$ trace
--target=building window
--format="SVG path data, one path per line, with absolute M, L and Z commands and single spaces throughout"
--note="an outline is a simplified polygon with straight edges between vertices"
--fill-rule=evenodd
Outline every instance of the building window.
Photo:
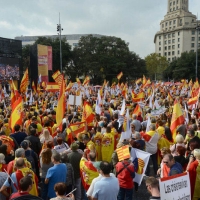
M 194 41 L 195 41 L 195 37 L 192 37 L 191 40 Z
M 180 44 L 178 44 L 178 48 L 180 48 Z
M 171 34 L 168 34 L 168 38 L 171 38 Z
M 171 52 L 168 52 L 168 56 L 172 55 L 171 54 Z
M 173 5 L 175 5 L 175 1 L 174 0 Z
M 200 47 L 200 43 L 198 43 L 198 47 Z
M 192 30 L 192 35 L 195 35 L 195 30 Z
M 168 40 L 168 44 L 171 44 L 171 40 Z
M 191 52 L 194 52 L 194 50 L 191 50 Z
M 171 46 L 168 46 L 168 50 L 172 49 L 171 48 Z
M 196 46 L 195 45 L 194 43 L 191 43 L 191 46 L 192 48 Z
M 168 61 L 170 61 L 170 58 L 168 58 Z
M 176 8 L 178 11 L 178 6 Z
M 161 56 L 161 53 L 159 53 L 159 56 Z
M 178 42 L 180 42 L 180 38 L 178 38 Z
M 167 35 L 164 35 L 165 40 L 167 37 Z
M 175 43 L 175 39 L 174 40 L 173 38 L 172 43 Z
M 179 49 L 177 53 L 179 56 L 180 52 Z
M 166 22 L 165 25 L 166 26 L 169 24 Z
M 161 51 L 161 47 L 159 47 L 159 51 Z
M 172 12 L 172 9 L 170 7 L 170 12 Z
M 73 46 L 76 47 L 78 46 L 78 43 L 73 43 Z
M 162 24 L 162 28 L 164 28 L 164 24 Z
M 180 36 L 180 32 L 178 32 L 178 36 Z
M 169 25 L 171 25 L 171 21 L 170 20 Z
M 172 45 L 172 49 L 175 49 L 175 45 Z
M 172 55 L 175 55 L 175 53 L 176 52 L 172 51 Z
M 172 37 L 175 37 L 175 33 L 172 33 Z
M 165 56 L 167 56 L 167 53 L 165 51 Z
M 161 42 L 159 42 L 159 45 L 161 45 Z
M 161 36 L 159 36 L 159 39 L 161 39 Z
M 165 45 L 165 50 L 167 50 L 167 47 Z
M 165 40 L 165 44 L 167 44 L 167 40 Z

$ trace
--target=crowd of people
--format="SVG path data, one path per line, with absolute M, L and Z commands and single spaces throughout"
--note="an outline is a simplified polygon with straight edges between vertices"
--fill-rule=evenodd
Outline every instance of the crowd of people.
M 185 109 L 185 105 L 189 97 L 185 94 L 181 96 L 183 86 L 166 85 L 159 83 L 154 88 L 154 94 L 153 101 L 166 108 L 161 114 L 155 116 L 151 114 L 150 101 L 148 97 L 148 88 L 143 89 L 147 97 L 141 102 L 134 102 L 130 94 L 127 94 L 124 108 L 123 101 L 124 97 L 122 92 L 117 91 L 118 95 L 113 95 L 108 88 L 103 88 L 104 94 L 99 105 L 100 113 L 96 113 L 90 123 L 82 120 L 83 110 L 82 106 L 66 105 L 66 110 L 62 122 L 62 127 L 56 124 L 56 107 L 58 99 L 58 93 L 46 92 L 45 91 L 41 94 L 34 94 L 34 102 L 30 106 L 28 102 L 24 102 L 23 124 L 15 124 L 14 130 L 10 130 L 9 119 L 11 115 L 11 110 L 2 103 L 0 113 L 0 200 L 10 199 L 11 200 L 23 197 L 28 199 L 59 200 L 79 200 L 83 199 L 102 200 L 128 200 L 132 199 L 134 190 L 140 193 L 140 187 L 138 183 L 133 180 L 138 168 L 130 158 L 125 158 L 119 161 L 118 149 L 128 145 L 130 150 L 133 148 L 151 153 L 150 160 L 144 173 L 146 187 L 151 196 L 149 200 L 160 199 L 159 183 L 158 179 L 175 175 L 188 171 L 190 176 L 191 194 L 193 200 L 198 200 L 200 196 L 200 120 L 199 122 L 200 115 L 198 101 L 193 109 L 188 107 L 188 118 L 176 127 L 176 135 L 174 136 L 170 129 L 174 100 L 179 101 L 183 114 Z M 98 97 L 98 92 L 96 88 L 92 88 L 89 94 L 83 94 L 82 100 L 90 105 L 94 113 Z M 65 94 L 67 98 L 69 94 L 75 94 L 77 90 L 73 89 Z M 130 135 L 125 134 L 127 129 L 124 125 L 130 126 Z M 138 105 L 142 106 L 140 112 L 134 112 Z M 138 84 L 132 86 L 132 90 L 138 90 Z M 168 93 L 171 93 L 172 99 L 167 99 Z M 124 122 L 120 123 L 121 116 L 124 116 Z M 85 130 L 78 131 L 82 125 Z M 126 110 L 122 115 L 122 109 Z M 151 163 L 154 167 L 151 171 Z M 127 117 L 127 111 L 130 117 Z M 175 89 L 171 91 L 171 87 Z

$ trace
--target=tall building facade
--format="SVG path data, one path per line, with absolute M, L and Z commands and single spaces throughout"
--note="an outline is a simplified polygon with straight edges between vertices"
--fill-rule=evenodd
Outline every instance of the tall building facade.
M 160 23 L 160 31 L 158 31 L 155 35 L 154 39 L 155 47 L 155 52 L 162 56 L 163 56 L 167 57 L 168 61 L 172 61 L 178 57 L 180 57 L 182 52 L 196 51 L 198 45 L 199 48 L 200 46 L 200 30 L 195 29 L 200 23 L 200 22 L 195 15 L 190 12 L 189 11 L 189 0 L 168 0 L 167 13 L 164 17 L 164 18 Z

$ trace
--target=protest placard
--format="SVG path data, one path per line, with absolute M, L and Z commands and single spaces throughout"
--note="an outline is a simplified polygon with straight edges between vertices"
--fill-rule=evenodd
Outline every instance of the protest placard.
M 190 182 L 189 175 L 186 171 L 185 173 L 180 174 L 164 178 L 161 178 L 159 181 L 160 190 L 161 200 L 191 200 Z

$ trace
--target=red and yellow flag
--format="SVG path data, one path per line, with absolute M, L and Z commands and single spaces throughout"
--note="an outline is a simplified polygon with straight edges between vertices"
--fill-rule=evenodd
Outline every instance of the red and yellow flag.
M 79 78 L 76 78 L 76 81 L 78 85 L 81 85 L 81 82 Z
M 119 161 L 120 161 L 130 158 L 129 146 L 127 145 L 125 146 L 124 146 L 120 148 L 116 149 L 116 150 L 118 157 Z
M 171 123 L 170 128 L 172 132 L 173 139 L 175 140 L 176 136 L 177 135 L 176 130 L 179 125 L 183 124 L 185 120 L 184 117 L 183 113 L 181 109 L 180 103 L 176 100 L 175 99 L 173 110 Z
M 53 82 L 48 82 L 46 86 L 46 91 L 53 92 L 59 91 L 59 85 L 57 83 Z
M 32 81 L 32 88 L 34 93 L 38 92 L 36 91 L 36 87 L 34 81 Z
M 151 82 L 149 78 L 144 85 L 143 83 L 142 89 L 143 88 L 145 88 L 150 86 L 151 84 Z M 144 80 L 143 81 L 144 83 Z
M 123 75 L 123 72 L 121 72 L 117 75 L 117 79 L 120 80 Z
M 139 104 L 137 104 L 133 112 L 133 114 L 137 115 L 138 116 L 139 112 L 141 115 L 142 111 L 142 110 Z
M 142 91 L 140 92 L 139 93 L 135 95 L 135 96 L 134 98 L 132 93 L 132 100 L 135 102 L 139 102 L 144 100 L 145 98 L 145 93 Z
M 99 176 L 99 174 L 97 170 L 94 166 L 92 162 L 87 160 L 84 158 L 82 158 L 80 162 L 80 166 L 81 176 L 83 186 L 85 190 L 88 190 L 91 184 L 93 179 Z
M 89 76 L 86 76 L 84 82 L 83 81 L 83 86 L 87 85 L 90 81 L 90 80 Z
M 144 74 L 143 77 L 143 82 L 142 82 L 144 86 L 146 84 L 147 80 Z
M 21 93 L 25 93 L 29 83 L 28 71 L 28 67 L 25 72 L 21 81 L 20 87 L 20 91 Z
M 190 104 L 191 105 L 196 104 L 198 100 L 199 96 L 199 95 L 195 97 L 189 99 L 187 103 L 189 107 Z
M 83 106 L 83 110 L 82 121 L 86 121 L 88 124 L 92 122 L 94 119 L 95 115 L 90 104 L 88 104 L 90 103 L 85 101 Z
M 70 81 L 66 88 L 66 91 L 68 91 L 73 87 L 73 83 Z
M 17 124 L 22 125 L 22 119 L 23 105 L 23 101 L 21 96 L 13 103 L 12 107 L 12 111 L 10 119 L 10 126 L 13 131 L 14 126 Z
M 63 75 L 61 74 L 59 70 L 57 70 L 52 76 L 52 77 L 59 86 L 60 89 L 62 82 L 63 79 Z
M 60 93 L 59 94 L 57 107 L 56 114 L 56 122 L 58 126 L 59 128 L 60 126 L 60 130 L 61 130 L 63 115 L 64 117 L 65 107 L 65 83 L 63 75 L 62 77 L 63 77 L 60 89 Z

